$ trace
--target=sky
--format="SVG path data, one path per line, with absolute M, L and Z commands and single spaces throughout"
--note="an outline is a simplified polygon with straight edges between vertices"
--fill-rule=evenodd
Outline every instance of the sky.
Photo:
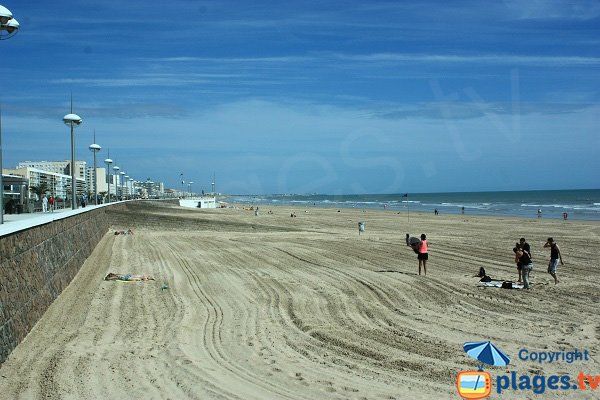
M 267 1 L 127 0 L 30 1 L 0 0 L 21 24 L 19 34 L 0 43 L 3 166 L 10 169 L 23 160 L 70 160 L 70 129 L 60 121 L 70 110 L 70 97 L 83 124 L 76 129 L 76 157 L 94 165 L 88 146 L 95 141 L 102 147 L 97 160 L 109 158 L 132 178 L 165 182 L 166 187 L 181 188 L 181 180 L 192 183 L 192 191 L 210 191 L 214 173 L 217 191 L 232 194 L 310 193 L 341 194 L 600 188 L 600 1 L 507 0 L 503 1 L 361 1 L 335 0 Z

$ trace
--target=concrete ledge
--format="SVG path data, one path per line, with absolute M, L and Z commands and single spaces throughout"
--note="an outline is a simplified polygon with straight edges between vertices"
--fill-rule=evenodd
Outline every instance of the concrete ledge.
M 74 210 L 68 209 L 62 209 L 54 212 L 25 214 L 10 214 L 4 216 L 4 224 L 0 225 L 0 237 L 31 228 L 67 218 L 84 213 L 89 212 L 95 209 L 109 207 L 115 205 L 126 203 L 128 201 L 122 201 L 120 202 L 114 202 L 106 204 L 88 206 Z

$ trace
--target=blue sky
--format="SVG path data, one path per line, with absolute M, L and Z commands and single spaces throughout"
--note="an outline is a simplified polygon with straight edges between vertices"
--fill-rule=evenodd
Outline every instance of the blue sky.
M 77 158 L 93 163 L 89 149 L 95 128 L 103 161 L 108 147 L 115 163 L 136 179 L 163 180 L 168 187 L 180 187 L 180 172 L 195 190 L 208 189 L 215 172 L 219 191 L 234 194 L 277 193 L 387 193 L 584 188 L 600 188 L 600 3 L 596 1 L 371 1 L 214 1 L 172 0 L 168 2 L 129 0 L 34 1 L 2 0 L 22 25 L 20 33 L 0 43 L 0 79 L 2 90 L 4 167 L 13 167 L 18 161 L 70 159 L 70 134 L 60 119 L 68 112 L 72 91 L 77 112 L 85 122 L 76 130 Z

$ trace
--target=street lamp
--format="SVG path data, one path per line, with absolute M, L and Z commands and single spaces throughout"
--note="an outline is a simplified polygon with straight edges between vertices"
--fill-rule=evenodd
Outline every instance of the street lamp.
M 93 153 L 94 159 L 94 182 L 93 180 L 94 187 L 95 199 L 94 204 L 97 205 L 98 203 L 98 198 L 97 177 L 97 170 L 96 157 L 96 153 L 101 150 L 101 146 L 95 143 L 96 139 L 95 130 L 94 131 L 94 143 L 89 146 L 90 151 L 94 152 Z
M 184 190 L 185 181 L 183 179 L 183 173 L 181 173 L 180 176 L 182 180 L 181 179 L 182 189 L 182 198 L 185 198 L 185 188 Z
M 104 160 L 104 164 L 105 162 L 107 165 L 107 173 L 108 191 L 108 203 L 110 203 L 110 166 L 114 160 L 110 159 L 110 153 L 108 149 L 108 158 Z
M 82 123 L 82 119 L 77 115 L 72 113 L 72 97 L 71 100 L 71 113 L 64 116 L 62 121 L 71 128 L 71 167 L 72 189 L 72 193 L 71 206 L 73 210 L 76 209 L 76 189 L 75 166 L 75 143 L 74 128 L 78 126 Z
M 118 182 L 115 181 L 115 201 L 118 201 Z M 113 168 L 115 176 L 119 177 L 119 172 L 117 172 L 121 169 L 117 166 L 114 166 Z
M 0 5 L 0 40 L 8 39 L 13 36 L 17 33 L 19 28 L 19 24 L 13 17 L 11 12 L 6 8 Z M 0 224 L 3 224 L 4 220 L 3 216 L 4 214 L 4 201 L 3 199 L 4 185 L 2 177 L 2 171 L 3 167 L 2 158 L 2 143 L 1 120 L 0 121 Z
M 189 183 L 188 181 L 188 189 L 190 194 L 190 198 L 194 197 L 192 196 L 192 192 L 191 187 L 194 182 L 190 181 Z
M 15 18 L 14 20 L 12 13 L 6 8 L 0 5 L 0 40 L 5 40 L 17 34 L 20 25 Z

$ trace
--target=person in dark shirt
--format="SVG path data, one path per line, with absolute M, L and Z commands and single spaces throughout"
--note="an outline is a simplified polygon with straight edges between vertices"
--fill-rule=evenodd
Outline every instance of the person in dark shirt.
M 524 285 L 524 289 L 529 289 L 530 285 L 529 280 L 529 274 L 532 270 L 533 266 L 531 259 L 528 252 L 522 248 L 523 247 L 519 244 L 515 253 L 515 262 L 521 263 L 522 267 L 522 277 Z
M 515 262 L 517 266 L 518 274 L 518 283 L 522 283 L 522 265 L 518 258 L 516 257 L 515 258 Z M 520 247 L 520 243 L 518 241 L 516 244 L 515 242 L 515 247 L 513 248 L 513 252 L 516 254 Z
M 519 241 L 520 244 L 522 249 L 528 252 L 529 256 L 532 257 L 531 250 L 530 251 L 530 246 L 526 241 L 526 239 L 522 237 Z
M 550 260 L 548 266 L 548 273 L 554 278 L 555 284 L 559 283 L 556 272 L 557 267 L 560 260 L 561 265 L 565 265 L 559 248 L 555 241 L 550 237 L 544 245 L 544 249 L 549 247 L 551 252 L 550 256 Z

